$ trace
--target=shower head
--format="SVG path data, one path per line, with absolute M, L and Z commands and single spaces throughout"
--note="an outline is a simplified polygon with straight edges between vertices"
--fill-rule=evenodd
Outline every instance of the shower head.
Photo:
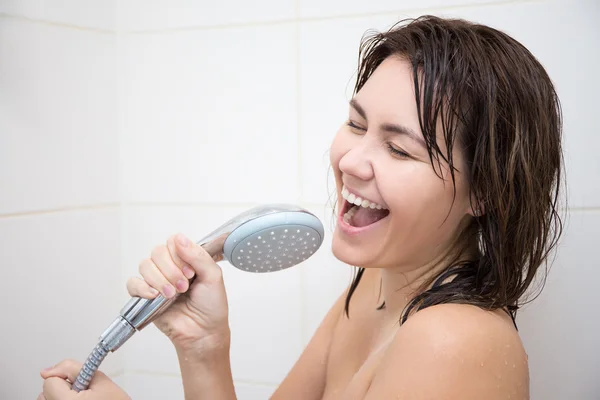
M 197 243 L 205 248 L 215 260 L 225 259 L 236 268 L 249 272 L 260 273 L 272 272 L 295 266 L 313 255 L 321 246 L 324 236 L 324 230 L 321 222 L 315 215 L 300 207 L 284 204 L 274 204 L 263 206 L 258 206 L 236 216 L 209 234 Z M 108 352 L 114 352 L 136 332 L 141 330 L 150 323 L 178 298 L 179 294 L 169 299 L 159 295 L 153 299 L 146 299 L 133 296 L 121 310 L 119 315 L 100 337 L 100 342 L 88 358 L 72 387 L 77 391 L 85 390 L 98 367 Z
M 245 271 L 259 273 L 272 272 L 292 267 L 304 261 L 318 250 L 322 243 L 324 234 L 323 226 L 320 220 L 310 212 L 295 206 L 281 204 L 256 207 L 236 216 L 202 240 L 197 244 L 216 243 L 224 239 L 221 252 L 219 243 L 217 250 L 232 266 Z

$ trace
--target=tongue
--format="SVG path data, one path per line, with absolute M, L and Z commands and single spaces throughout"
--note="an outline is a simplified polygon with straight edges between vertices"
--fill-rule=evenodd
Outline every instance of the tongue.
M 389 210 L 379 209 L 373 209 L 361 207 L 356 207 L 358 208 L 354 214 L 352 218 L 352 225 L 356 227 L 362 227 L 367 226 L 374 223 L 383 218 L 389 214 Z

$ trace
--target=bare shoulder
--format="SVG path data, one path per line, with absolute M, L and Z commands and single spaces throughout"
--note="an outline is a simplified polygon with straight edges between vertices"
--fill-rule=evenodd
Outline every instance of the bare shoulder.
M 426 308 L 411 316 L 399 330 L 377 370 L 365 399 L 397 398 L 414 400 L 435 398 L 454 399 L 529 399 L 529 380 L 527 356 L 521 340 L 508 315 L 501 311 L 486 311 L 474 306 L 457 304 L 445 304 Z

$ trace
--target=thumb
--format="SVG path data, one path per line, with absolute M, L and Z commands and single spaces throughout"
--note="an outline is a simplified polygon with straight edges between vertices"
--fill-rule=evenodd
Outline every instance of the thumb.
M 43 386 L 43 395 L 46 400 L 65 400 L 74 399 L 77 394 L 76 392 L 72 390 L 71 385 L 66 381 L 58 377 L 51 377 L 46 379 L 45 380 Z
M 52 390 L 56 390 L 60 391 L 62 386 L 66 385 L 69 390 L 71 389 L 71 384 L 69 382 L 74 383 L 83 366 L 83 364 L 74 360 L 68 359 L 62 361 L 55 366 L 45 369 L 40 372 L 41 377 L 45 379 L 44 385 L 48 384 Z M 103 373 L 97 369 L 89 385 L 89 389 L 93 389 L 96 384 L 109 378 Z M 51 398 L 44 392 L 48 400 Z
M 52 367 L 42 370 L 40 374 L 42 378 L 46 379 L 54 377 L 62 378 L 63 380 L 67 379 L 72 382 L 75 380 L 80 371 L 82 367 L 82 363 L 70 359 L 66 359 Z

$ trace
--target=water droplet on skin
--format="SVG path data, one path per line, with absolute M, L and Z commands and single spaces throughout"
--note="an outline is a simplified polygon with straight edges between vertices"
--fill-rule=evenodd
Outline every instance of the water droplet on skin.
M 480 365 L 482 368 L 484 366 L 484 362 L 481 362 Z
M 516 364 L 513 364 L 512 367 L 515 368 L 516 368 Z
M 505 361 L 505 365 L 508 365 L 508 361 L 506 359 Z

